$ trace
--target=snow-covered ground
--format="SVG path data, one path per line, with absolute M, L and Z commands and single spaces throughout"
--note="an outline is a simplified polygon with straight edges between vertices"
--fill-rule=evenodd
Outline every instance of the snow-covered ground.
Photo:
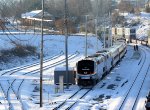
M 13 89 L 10 92 L 9 99 L 14 105 L 12 105 L 13 110 L 17 109 L 21 110 L 20 104 L 14 96 L 13 91 L 19 94 L 20 99 L 21 99 L 24 106 L 22 107 L 26 110 L 51 110 L 63 101 L 65 100 L 78 90 L 80 88 L 76 85 L 71 85 L 68 90 L 65 88 L 63 92 L 57 92 L 56 86 L 54 84 L 54 73 L 55 67 L 64 66 L 65 64 L 64 60 L 65 56 L 64 54 L 58 55 L 61 51 L 65 52 L 65 37 L 60 35 L 44 35 L 44 50 L 45 58 L 49 58 L 53 56 L 58 57 L 45 62 L 43 66 L 46 66 L 50 69 L 46 69 L 43 73 L 43 108 L 39 108 L 39 70 L 35 70 L 41 66 L 39 64 L 34 66 L 30 65 L 26 68 L 24 68 L 25 62 L 28 62 L 28 64 L 33 64 L 31 63 L 39 62 L 39 59 L 31 56 L 29 56 L 21 60 L 17 58 L 12 61 L 9 65 L 5 65 L 5 63 L 0 63 L 0 66 L 7 70 L 0 71 L 0 85 L 4 85 L 0 88 L 0 102 L 3 104 L 0 104 L 0 109 L 5 110 L 8 106 L 8 101 L 2 101 L 6 98 L 2 97 L 6 94 L 2 94 L 2 88 L 7 92 L 8 88 L 10 87 L 9 83 L 11 83 L 15 80 L 12 86 Z M 130 86 L 137 74 L 141 66 L 141 62 L 143 61 L 144 55 L 143 51 L 147 51 L 147 57 L 145 65 L 145 70 L 149 63 L 149 54 L 149 50 L 144 49 L 139 44 L 140 48 L 139 52 L 135 52 L 133 48 L 132 44 L 130 44 L 127 49 L 127 53 L 120 63 L 101 81 L 96 86 L 92 91 L 88 93 L 84 99 L 80 100 L 71 110 L 97 110 L 104 109 L 113 110 L 117 110 L 125 96 Z M 70 57 L 69 60 L 69 66 L 74 68 L 77 61 L 84 58 L 85 48 L 85 37 L 81 36 L 69 36 L 68 41 L 68 52 Z M 40 41 L 41 35 L 23 34 L 19 35 L 9 36 L 4 35 L 0 35 L 0 49 L 8 49 L 13 48 L 13 44 L 11 44 L 10 38 L 18 42 L 25 44 L 31 44 L 37 47 L 40 52 Z M 144 103 L 146 99 L 146 96 L 150 88 L 149 84 L 150 80 L 149 78 L 146 78 L 139 98 L 139 102 L 137 102 L 137 106 L 136 110 L 144 110 Z M 96 37 L 89 35 L 88 38 L 88 54 L 95 53 L 96 49 Z M 145 26 L 141 26 L 138 30 L 139 31 L 145 32 L 145 28 L 149 26 L 147 19 L 141 18 L 142 25 L 145 24 Z M 19 65 L 23 68 L 11 75 L 15 68 L 10 69 L 10 68 Z M 131 96 L 129 102 L 133 101 L 136 97 Z M 99 41 L 99 49 L 102 49 L 102 45 Z M 137 82 L 137 86 L 141 84 L 140 82 Z M 19 90 L 18 89 L 21 82 L 22 84 Z M 131 93 L 134 94 L 137 89 L 136 89 Z M 10 71 L 4 75 L 1 75 L 8 71 Z M 129 110 L 129 108 L 124 108 L 124 110 Z M 54 65 L 54 63 L 58 64 L 60 65 Z M 26 79 L 22 82 L 22 79 Z M 70 100 L 71 103 L 74 100 Z M 148 75 L 150 74 L 150 69 Z M 79 53 L 75 52 L 78 51 Z M 142 34 L 139 35 L 142 36 Z
M 136 28 L 137 32 L 136 30 L 136 37 L 141 40 L 147 40 L 148 34 L 148 32 L 146 31 L 150 30 L 150 13 L 141 12 L 140 15 L 136 15 L 130 14 L 127 16 L 125 17 L 129 20 L 127 21 L 133 21 L 131 20 L 136 21 L 138 22 L 139 20 L 139 24 L 138 24 L 135 26 L 133 27 Z
M 17 79 L 17 81 L 14 82 L 13 87 L 17 93 L 18 90 L 17 90 L 21 82 L 21 79 L 26 79 L 22 85 L 21 87 L 21 90 L 19 90 L 20 96 L 24 105 L 26 106 L 24 108 L 28 110 L 28 109 L 34 109 L 36 107 L 38 109 L 39 108 L 39 105 L 35 104 L 35 103 L 39 103 L 39 99 L 33 98 L 32 96 L 34 96 L 35 94 L 38 94 L 37 97 L 39 96 L 39 92 L 37 93 L 32 92 L 34 91 L 35 87 L 39 88 L 39 84 L 37 85 L 32 83 L 36 83 L 37 80 L 37 84 L 39 82 L 39 71 L 37 71 L 37 74 L 35 74 L 34 75 L 32 73 L 36 73 L 36 71 L 31 73 L 31 74 L 30 71 L 34 71 L 36 69 L 40 67 L 39 64 L 37 66 L 29 67 L 27 69 L 23 69 L 18 72 L 12 75 L 9 75 L 11 71 L 11 72 L 14 71 L 15 68 L 10 69 L 10 72 L 2 76 L 1 76 L 0 84 L 4 85 L 4 82 L 6 81 L 9 80 L 11 83 L 14 79 Z M 40 35 L 25 34 L 14 35 L 14 36 L 8 35 L 1 35 L 0 39 L 1 39 L 1 42 L 0 44 L 3 51 L 4 49 L 10 49 L 14 47 L 14 45 L 11 42 L 13 40 L 22 44 L 30 44 L 36 46 L 40 52 L 40 40 L 41 40 L 41 36 Z M 44 59 L 55 56 L 55 55 L 58 56 L 63 51 L 64 52 L 65 51 L 65 37 L 61 35 L 44 35 L 44 55 L 45 55 L 45 58 Z M 71 57 L 69 58 L 69 66 L 75 67 L 76 62 L 81 59 L 84 58 L 84 53 L 85 53 L 85 36 L 82 35 L 80 36 L 70 36 L 68 37 L 68 56 L 71 56 L 72 54 L 76 54 L 75 57 L 72 56 L 72 60 Z M 54 69 L 55 69 L 55 66 L 50 68 L 51 69 L 45 70 L 43 74 L 43 79 L 44 79 L 44 102 L 46 102 L 47 103 L 47 94 L 54 94 L 54 96 L 57 96 L 58 94 L 56 94 L 54 92 L 55 91 L 55 86 L 54 86 Z M 4 65 L 5 63 L 0 63 L 1 67 L 3 67 L 4 69 L 7 69 L 14 66 L 17 66 L 19 65 L 23 67 L 25 62 L 29 62 L 27 64 L 31 64 L 35 62 L 39 62 L 39 59 L 34 57 L 36 57 L 29 56 L 25 58 L 14 57 L 13 61 L 9 62 L 9 64 L 6 65 Z M 97 39 L 96 38 L 95 36 L 89 35 L 87 39 L 88 39 L 88 50 L 87 51 L 88 54 L 95 53 L 96 50 L 96 46 L 95 43 Z M 45 62 L 43 66 L 53 65 L 54 62 L 58 62 L 61 63 L 61 64 L 58 65 L 64 65 L 65 63 L 63 59 L 65 59 L 65 55 L 63 54 L 56 58 L 56 59 L 51 60 L 46 63 Z M 98 42 L 99 49 L 101 49 L 102 47 L 101 45 L 102 45 L 100 41 Z M 5 70 L 0 72 L 1 74 L 4 74 L 5 71 L 9 71 L 9 70 Z M 23 74 L 30 73 L 30 74 L 26 75 L 25 77 Z M 5 88 L 4 91 L 6 91 L 7 92 L 8 88 Z M 9 87 L 7 85 L 4 86 Z M 47 108 L 47 107 L 44 107 L 44 108 Z M 10 101 L 13 102 L 13 101 Z M 46 97 L 46 99 L 45 98 Z
M 40 42 L 41 36 L 39 35 L 25 34 L 20 34 L 18 35 L 1 35 L 0 40 L 0 50 L 9 49 L 13 48 L 14 46 L 12 42 L 12 40 L 20 44 L 25 44 L 32 45 L 37 47 L 37 51 L 40 52 Z M 44 56 L 52 56 L 57 54 L 61 52 L 61 51 L 65 52 L 65 37 L 61 35 L 45 35 L 44 38 Z M 75 52 L 78 51 L 82 54 L 84 54 L 85 50 L 85 37 L 81 35 L 82 36 L 69 36 L 68 39 L 68 53 L 70 54 Z M 3 69 L 12 68 L 12 67 L 21 65 L 31 61 L 38 60 L 38 58 L 37 57 L 29 56 L 25 58 L 21 58 L 17 57 L 15 59 L 10 57 L 11 58 L 9 62 L 5 63 L 6 62 L 1 62 L 0 65 L 1 69 Z M 93 35 L 89 35 L 87 39 L 88 39 L 88 54 L 94 53 L 96 50 L 96 46 L 95 44 L 96 40 L 94 36 Z M 99 40 L 99 48 L 101 48 L 101 43 Z M 15 65 L 13 64 L 14 62 L 15 64 Z

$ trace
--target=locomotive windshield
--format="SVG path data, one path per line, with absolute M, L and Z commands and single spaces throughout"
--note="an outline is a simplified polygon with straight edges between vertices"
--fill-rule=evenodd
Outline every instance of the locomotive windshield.
M 78 74 L 86 75 L 89 74 L 93 74 L 94 72 L 94 61 L 88 60 L 81 60 L 83 61 L 79 61 L 77 66 L 77 70 Z

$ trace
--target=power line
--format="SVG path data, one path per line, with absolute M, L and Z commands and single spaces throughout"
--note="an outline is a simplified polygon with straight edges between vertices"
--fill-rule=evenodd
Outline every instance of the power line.
M 31 41 L 31 39 L 33 39 L 34 36 L 31 37 L 30 39 L 27 39 L 27 40 L 22 40 L 22 39 L 17 38 L 17 36 L 16 36 L 13 33 L 11 33 L 11 31 L 5 26 L 5 29 L 3 30 L 3 31 L 6 35 L 12 35 L 17 40 L 22 42 L 28 42 L 28 41 Z M 6 29 L 7 31 L 4 30 Z M 9 32 L 7 33 L 7 32 Z M 9 34 L 8 34 L 9 33 Z

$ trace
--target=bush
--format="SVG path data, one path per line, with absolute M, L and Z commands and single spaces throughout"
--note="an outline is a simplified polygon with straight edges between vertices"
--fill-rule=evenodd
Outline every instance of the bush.
M 30 55 L 35 55 L 36 51 L 36 47 L 29 45 L 24 45 L 26 46 L 21 45 L 17 45 L 16 47 L 12 49 L 12 54 L 16 56 L 22 57 Z
M 150 13 L 150 7 L 148 6 L 146 6 L 146 9 L 145 9 L 147 13 Z
M 6 62 L 9 58 L 10 57 L 16 56 L 20 57 L 24 57 L 30 55 L 37 55 L 36 51 L 36 47 L 29 45 L 24 45 L 26 46 L 19 44 L 18 43 L 15 47 L 9 50 L 1 50 L 0 53 L 1 53 L 0 56 L 0 61 L 2 61 Z

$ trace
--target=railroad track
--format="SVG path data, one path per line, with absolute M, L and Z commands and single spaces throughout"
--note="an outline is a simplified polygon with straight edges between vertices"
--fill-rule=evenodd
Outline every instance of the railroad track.
M 145 76 L 143 80 L 142 81 L 140 89 L 136 98 L 136 100 L 133 106 L 132 110 L 139 110 L 137 109 L 136 109 L 138 105 L 138 102 L 140 98 L 140 94 L 142 91 L 142 89 L 144 85 L 146 78 L 150 77 L 149 76 L 149 74 L 148 74 L 150 70 L 150 63 L 149 61 L 149 65 L 145 73 Z M 146 48 L 147 52 L 148 50 L 150 54 L 150 49 L 148 48 Z M 146 97 L 146 96 L 145 95 L 145 97 Z M 141 108 L 141 107 L 140 106 L 140 108 Z
M 19 98 L 17 93 L 15 91 L 10 82 L 7 80 L 8 84 L 10 85 L 8 89 L 7 94 L 8 100 L 10 100 L 11 104 L 11 108 L 13 108 L 15 110 L 25 110 L 24 107 L 24 106 L 21 99 Z M 11 89 L 10 90 L 10 88 L 11 88 Z M 14 104 L 14 102 L 15 102 L 15 103 Z
M 15 79 L 14 81 L 10 82 L 8 81 L 4 81 L 4 79 L 2 83 L 5 82 L 5 87 L 1 86 L 3 85 L 1 83 L 0 86 L 2 90 L 1 92 L 3 92 L 0 94 L 3 94 L 4 98 L 2 99 L 7 100 L 8 106 L 9 109 L 14 108 L 16 107 L 13 106 L 13 102 L 10 96 L 8 95 L 11 94 L 12 95 L 13 93 L 13 98 L 16 97 L 15 100 L 16 98 L 17 103 L 20 103 L 21 104 L 21 108 L 19 108 L 23 110 L 23 106 L 22 101 L 21 101 L 19 96 L 17 92 L 16 92 L 14 88 L 13 90 L 13 86 L 12 88 L 14 82 L 17 80 Z M 2 76 L 9 73 L 9 75 L 15 74 L 17 72 L 27 68 L 35 66 L 39 64 L 40 63 L 36 62 L 32 64 L 30 64 L 23 66 L 13 69 L 12 69 L 1 74 L 1 76 Z M 49 58 L 47 58 L 43 61 L 46 62 L 56 59 L 65 53 L 61 52 L 59 52 L 61 53 L 57 55 Z M 19 87 L 21 86 L 20 84 Z M 8 87 L 7 89 L 5 88 Z
M 67 99 L 60 104 L 52 110 L 68 110 L 72 108 L 77 102 L 78 104 L 78 101 L 84 97 L 86 95 L 93 89 L 91 88 L 89 89 L 80 89 L 72 95 Z
M 51 68 L 59 65 L 65 63 L 65 59 L 64 59 L 60 61 L 58 61 L 50 65 L 43 67 L 43 71 L 47 70 Z M 30 75 L 28 74 L 32 75 L 37 74 L 41 71 L 40 70 L 39 68 L 38 70 L 29 72 L 27 73 L 22 74 L 25 75 Z M 70 60 L 76 57 L 79 53 L 77 51 L 77 53 L 72 55 L 68 57 L 68 60 Z M 24 78 L 21 82 L 20 80 L 20 84 L 22 84 L 23 83 L 25 79 Z M 22 86 L 20 85 L 18 89 L 18 92 L 16 93 L 19 93 L 20 87 Z M 12 83 L 13 83 L 18 79 L 14 79 Z
M 50 65 L 48 65 L 44 67 L 43 66 L 43 71 L 47 70 L 51 68 L 59 65 L 65 63 L 65 59 L 64 59 L 60 61 L 58 61 Z M 27 73 L 22 74 L 24 75 L 32 75 L 37 74 L 41 71 L 40 70 L 39 68 L 38 70 L 29 72 Z M 22 79 L 21 81 L 20 79 L 20 85 L 19 85 L 17 93 L 19 94 L 20 89 L 22 84 L 25 80 L 26 79 Z M 77 53 L 72 55 L 67 59 L 70 60 L 76 57 L 79 53 L 77 52 Z M 12 83 L 13 86 L 14 82 L 18 79 L 14 79 Z M 18 97 L 19 97 L 19 96 L 18 95 Z
M 12 102 L 11 99 L 10 93 L 14 95 L 13 96 L 17 97 L 15 98 L 17 102 L 19 102 L 21 105 L 21 109 L 23 110 L 23 105 L 21 99 L 19 95 L 19 93 L 21 86 L 24 81 L 24 79 L 22 80 L 21 81 L 18 87 L 17 91 L 14 90 L 13 85 L 16 81 L 18 79 L 14 79 L 12 82 L 8 81 L 7 80 L 8 85 L 6 87 L 8 86 L 10 88 L 6 89 L 8 90 L 2 91 L 4 95 L 5 93 L 5 99 L 7 100 L 9 107 L 9 108 L 13 108 L 15 107 Z M 31 65 L 27 65 L 23 67 L 16 68 L 13 70 L 7 71 L 2 74 L 3 75 L 7 74 L 8 72 L 10 76 L 11 75 L 12 75 L 16 73 L 17 72 L 30 67 L 33 66 L 31 67 L 38 65 L 39 63 L 37 62 Z M 44 70 L 46 70 L 53 67 L 58 65 L 64 62 L 64 60 L 60 60 L 62 61 L 58 61 L 52 64 L 46 66 L 42 68 L 44 68 Z M 23 74 L 24 75 L 31 74 L 35 74 L 39 72 L 39 69 L 37 69 Z M 56 56 L 45 60 L 44 62 L 47 62 L 53 60 L 51 59 L 56 59 L 60 56 L 64 54 L 62 52 L 61 55 Z M 69 56 L 69 59 L 73 58 L 79 54 L 77 51 L 76 53 Z
M 6 108 L 8 108 L 5 110 L 13 110 L 11 109 L 16 110 L 24 110 L 23 105 L 21 101 L 22 100 L 17 99 L 16 93 L 15 92 L 13 88 L 12 89 L 11 88 L 9 92 L 8 89 L 10 88 L 10 84 L 8 80 L 4 80 L 0 82 L 1 86 L 0 84 L 2 90 L 1 93 L 3 94 L 5 102 L 7 102 Z
M 39 65 L 39 61 L 37 62 L 36 62 L 32 64 L 30 64 L 23 66 L 18 67 L 7 71 L 1 74 L 1 76 L 6 75 L 4 74 L 10 73 L 10 75 L 19 71 L 29 68 L 33 67 L 37 65 Z M 60 54 L 53 56 L 49 58 L 44 59 L 43 63 L 45 63 L 58 58 L 59 57 L 65 53 L 61 52 L 60 53 Z
M 7 93 L 6 98 L 7 96 L 6 100 L 7 99 L 9 103 L 9 107 L 12 108 L 13 107 L 14 109 L 15 105 L 14 106 L 9 96 L 11 94 L 9 93 L 10 91 L 12 95 L 13 92 L 13 96 L 17 97 L 15 98 L 17 102 L 20 102 L 21 106 L 20 110 L 21 109 L 24 110 L 22 101 L 20 96 L 19 93 L 21 86 L 23 83 L 25 79 L 20 80 L 19 79 L 20 83 L 16 92 L 13 87 L 13 86 L 16 81 L 17 81 L 19 80 L 15 79 L 11 82 L 8 81 L 9 85 L 8 84 L 9 87 L 7 91 Z M 55 63 L 47 65 L 43 67 L 43 70 L 46 70 L 56 66 L 64 63 L 65 61 L 65 59 L 61 60 L 63 59 L 60 60 L 55 62 Z M 27 75 L 31 74 L 32 75 L 37 73 L 38 74 L 40 70 L 39 68 L 38 69 L 22 74 L 23 75 Z M 69 56 L 68 59 L 69 60 L 70 60 L 76 57 L 79 53 L 77 51 L 76 53 Z M 18 69 L 17 70 L 16 69 L 14 73 L 14 71 L 11 73 L 9 74 L 11 75 L 15 74 L 17 71 L 21 71 Z M 23 69 L 28 68 L 28 66 L 27 66 Z M 22 71 L 22 68 L 21 69 Z
M 5 91 L 4 90 L 3 86 L 2 86 L 0 82 L 0 100 L 1 98 L 0 102 L 1 102 L 0 108 L 3 109 L 8 110 L 11 105 L 11 104 L 7 98 L 7 95 Z
M 143 59 L 140 64 L 141 66 L 135 78 L 134 78 L 132 83 L 131 84 L 131 85 L 124 96 L 122 101 L 118 108 L 120 110 L 124 110 L 129 109 L 127 110 L 132 110 L 134 109 L 136 104 L 138 100 L 138 97 L 143 86 L 145 80 L 148 73 L 148 72 L 150 65 L 150 64 L 147 59 L 146 61 L 146 57 L 147 58 L 146 54 L 148 55 L 145 50 L 141 48 L 144 53 L 144 56 L 142 57 Z M 131 98 L 132 96 L 132 100 Z

